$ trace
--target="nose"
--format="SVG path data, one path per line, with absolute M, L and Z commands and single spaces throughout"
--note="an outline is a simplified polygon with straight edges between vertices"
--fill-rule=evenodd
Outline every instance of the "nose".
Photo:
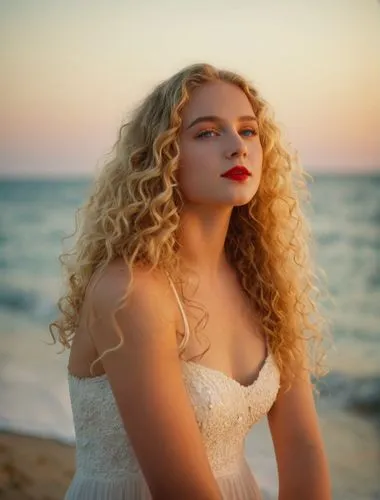
M 247 145 L 243 138 L 237 133 L 234 133 L 230 135 L 227 145 L 225 149 L 225 155 L 227 159 L 232 159 L 237 157 L 241 157 L 245 158 L 247 155 Z

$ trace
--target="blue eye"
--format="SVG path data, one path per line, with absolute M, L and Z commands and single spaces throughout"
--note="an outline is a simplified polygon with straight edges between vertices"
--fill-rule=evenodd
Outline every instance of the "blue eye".
M 248 129 L 243 129 L 241 132 L 241 134 L 247 137 L 251 137 L 257 135 L 257 134 L 256 130 L 250 128 Z
M 200 138 L 205 138 L 212 137 L 211 133 L 212 134 L 216 134 L 217 132 L 215 130 L 211 129 L 207 129 L 207 130 L 202 131 L 196 136 Z
M 218 131 L 214 129 L 207 129 L 202 131 L 197 134 L 196 138 L 210 138 L 219 135 Z M 247 129 L 242 129 L 240 132 L 241 135 L 245 137 L 252 137 L 257 135 L 258 133 L 255 129 L 249 128 L 245 128 Z

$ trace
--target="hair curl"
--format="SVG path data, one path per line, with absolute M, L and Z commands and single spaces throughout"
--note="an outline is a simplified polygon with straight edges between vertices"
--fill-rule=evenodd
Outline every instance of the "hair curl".
M 303 340 L 308 339 L 308 368 L 316 377 L 322 374 L 323 350 L 321 346 L 325 321 L 317 306 L 318 300 L 317 276 L 309 254 L 310 232 L 300 204 L 307 199 L 306 175 L 295 157 L 283 143 L 279 127 L 275 123 L 271 109 L 255 88 L 242 77 L 230 71 L 220 70 L 208 64 L 196 64 L 182 70 L 156 87 L 121 127 L 110 158 L 95 181 L 93 190 L 87 202 L 78 212 L 77 226 L 74 234 L 78 234 L 74 249 L 59 256 L 67 275 L 67 291 L 58 302 L 60 317 L 50 324 L 50 334 L 66 348 L 70 348 L 76 330 L 87 287 L 95 273 L 102 272 L 115 258 L 122 258 L 132 273 L 133 266 L 139 263 L 164 270 L 180 283 L 177 233 L 183 201 L 176 177 L 180 157 L 179 134 L 182 125 L 181 112 L 188 101 L 194 88 L 211 81 L 219 80 L 236 85 L 246 94 L 258 119 L 259 135 L 263 150 L 262 178 L 256 195 L 248 204 L 233 208 L 225 245 L 228 260 L 236 269 L 241 285 L 257 311 L 283 379 L 290 383 L 295 376 L 294 363 L 301 360 Z

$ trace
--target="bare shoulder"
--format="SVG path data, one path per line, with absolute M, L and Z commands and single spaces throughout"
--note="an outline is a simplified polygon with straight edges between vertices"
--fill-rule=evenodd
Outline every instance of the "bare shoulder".
M 176 304 L 167 277 L 161 272 L 148 272 L 142 268 L 136 268 L 131 277 L 126 268 L 115 263 L 107 269 L 90 294 L 95 311 L 92 334 L 97 351 L 103 356 L 102 363 L 116 401 L 120 415 L 154 499 L 180 498 L 185 500 L 194 498 L 212 500 L 220 498 L 218 488 L 209 465 L 206 453 L 182 376 L 182 368 L 177 345 L 175 315 Z M 130 284 L 131 290 L 125 302 L 125 292 Z
M 131 273 L 123 261 L 115 261 L 109 265 L 97 280 L 88 298 L 89 304 L 93 311 L 96 321 L 103 325 L 116 318 L 123 332 L 128 331 L 131 336 L 137 330 L 126 326 L 131 325 L 137 321 L 146 327 L 149 322 L 151 329 L 138 328 L 138 333 L 151 334 L 159 327 L 169 333 L 175 325 L 175 320 L 177 312 L 174 297 L 167 277 L 163 271 L 157 270 L 152 271 L 142 266 L 136 266 Z M 99 328 L 94 330 L 95 335 L 99 332 Z
M 147 305 L 158 298 L 166 301 L 166 305 L 170 305 L 173 301 L 169 293 L 169 284 L 168 279 L 164 272 L 159 270 L 150 270 L 146 267 L 140 266 L 134 266 L 132 274 L 124 262 L 118 260 L 111 263 L 97 279 L 94 284 L 93 291 L 89 298 L 93 304 L 103 310 L 113 306 L 125 296 L 126 291 L 130 286 L 130 294 L 131 300 L 137 301 Z

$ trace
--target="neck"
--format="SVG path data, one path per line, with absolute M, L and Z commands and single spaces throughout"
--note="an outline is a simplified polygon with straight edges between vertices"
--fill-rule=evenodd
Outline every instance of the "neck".
M 212 210 L 208 207 L 194 208 L 185 207 L 181 214 L 181 222 L 179 232 L 179 238 L 180 248 L 179 252 L 184 269 L 188 269 L 197 273 L 206 281 L 212 282 L 229 267 L 224 247 L 228 229 L 232 208 Z

